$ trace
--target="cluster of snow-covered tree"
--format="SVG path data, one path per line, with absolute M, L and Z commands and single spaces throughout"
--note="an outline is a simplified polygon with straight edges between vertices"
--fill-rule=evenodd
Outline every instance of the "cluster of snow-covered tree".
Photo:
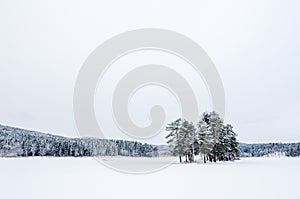
M 168 143 L 172 151 L 173 155 L 179 156 L 179 161 L 182 162 L 182 157 L 186 156 L 185 157 L 185 162 L 193 162 L 195 155 L 199 155 L 203 158 L 204 164 L 207 161 L 213 162 L 220 161 L 225 161 L 234 160 L 238 157 L 239 153 L 238 147 L 237 134 L 233 131 L 233 127 L 229 124 L 224 124 L 223 120 L 215 111 L 208 113 L 206 112 L 202 114 L 199 122 L 195 126 L 193 123 L 181 118 L 175 121 L 170 123 L 165 129 L 170 132 L 166 137 Z
M 296 157 L 300 156 L 300 143 L 274 143 L 254 144 L 248 144 L 240 143 L 239 145 L 240 157 L 254 157 L 273 156 L 281 156 Z
M 66 156 L 72 156 L 76 157 L 85 156 L 114 156 L 118 155 L 123 156 L 153 156 L 153 146 L 149 144 L 143 144 L 139 142 L 119 140 L 113 140 L 90 138 L 69 138 L 47 134 L 16 128 L 0 125 L 0 157 L 35 156 L 57 156 L 61 157 Z

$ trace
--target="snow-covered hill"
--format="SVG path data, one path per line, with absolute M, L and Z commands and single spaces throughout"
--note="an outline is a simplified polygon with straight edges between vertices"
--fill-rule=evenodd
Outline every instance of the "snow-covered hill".
M 90 138 L 69 138 L 33 131 L 23 129 L 0 125 L 0 157 L 39 156 L 57 156 L 61 157 L 72 156 L 76 157 L 85 156 L 113 156 L 117 155 L 124 156 L 153 156 L 153 146 L 149 144 L 137 142 L 120 140 L 113 140 Z

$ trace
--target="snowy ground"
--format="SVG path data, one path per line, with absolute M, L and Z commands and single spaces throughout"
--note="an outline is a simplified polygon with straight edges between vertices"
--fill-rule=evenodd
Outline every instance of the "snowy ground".
M 234 162 L 211 164 L 206 165 L 197 163 L 191 164 L 180 164 L 174 163 L 170 166 L 160 171 L 143 175 L 136 175 L 120 173 L 110 169 L 100 164 L 92 158 L 65 158 L 61 159 L 57 158 L 12 158 L 8 159 L 0 159 L 0 198 L 36 199 L 45 198 L 53 199 L 59 198 L 84 199 L 103 198 L 107 199 L 112 198 L 152 198 L 228 198 L 232 199 L 237 198 L 265 198 L 279 198 L 300 199 L 300 158 L 258 158 L 244 159 Z M 105 161 L 116 161 L 112 158 L 105 158 Z M 168 161 L 161 158 L 153 161 Z

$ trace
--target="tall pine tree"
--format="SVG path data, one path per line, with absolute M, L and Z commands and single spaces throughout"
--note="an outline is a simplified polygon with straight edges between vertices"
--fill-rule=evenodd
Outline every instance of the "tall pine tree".
M 182 119 L 180 118 L 176 120 L 167 125 L 166 130 L 170 132 L 165 138 L 169 140 L 167 142 L 170 147 L 172 150 L 173 155 L 178 155 L 180 163 L 182 162 L 182 156 L 184 155 L 185 149 L 184 141 L 184 137 L 181 130 L 182 123 Z

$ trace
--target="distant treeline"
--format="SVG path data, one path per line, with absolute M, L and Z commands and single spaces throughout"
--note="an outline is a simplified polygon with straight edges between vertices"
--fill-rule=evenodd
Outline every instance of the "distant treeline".
M 239 145 L 240 157 L 254 157 L 273 156 L 282 156 L 295 157 L 300 156 L 300 143 L 276 143 L 256 144 L 248 144 L 240 143 Z
M 63 157 L 72 156 L 76 157 L 91 156 L 135 156 L 137 157 L 142 156 L 147 157 L 156 155 L 156 148 L 149 144 L 143 144 L 139 142 L 119 140 L 113 140 L 90 138 L 69 138 L 47 134 L 16 128 L 0 125 L 0 157 L 16 157 L 39 156 L 50 156 Z

